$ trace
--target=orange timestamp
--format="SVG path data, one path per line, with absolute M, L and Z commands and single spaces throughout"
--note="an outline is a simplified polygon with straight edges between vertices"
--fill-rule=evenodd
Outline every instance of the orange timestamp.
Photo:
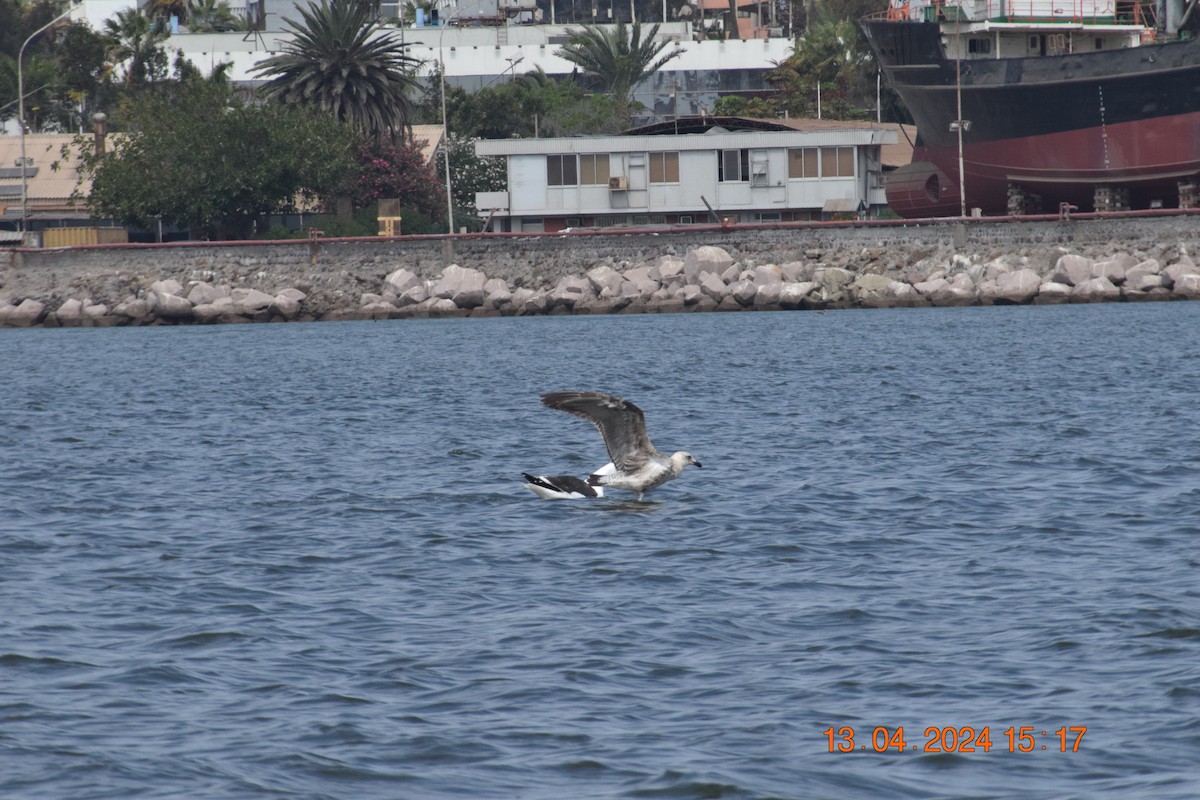
M 1053 750 L 1060 752 L 1078 752 L 1088 726 L 1064 726 L 1052 731 L 1034 726 L 1018 726 L 1012 725 L 1000 732 L 1000 737 L 993 743 L 991 726 L 977 727 L 931 726 L 926 727 L 920 740 L 912 742 L 907 739 L 904 726 L 895 727 L 875 726 L 867 737 L 856 738 L 857 730 L 851 726 L 829 727 L 822 732 L 827 739 L 828 753 L 843 753 L 873 751 L 879 753 L 889 752 L 959 753 L 990 752 L 995 746 L 1000 752 L 1019 753 Z

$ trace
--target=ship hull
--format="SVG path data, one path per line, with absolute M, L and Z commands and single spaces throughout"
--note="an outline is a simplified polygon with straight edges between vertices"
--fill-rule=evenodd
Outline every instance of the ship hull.
M 1093 211 L 1098 190 L 1118 189 L 1133 208 L 1178 205 L 1180 187 L 1200 176 L 1200 39 L 1081 54 L 955 62 L 944 57 L 936 23 L 872 20 L 864 22 L 865 32 L 890 83 L 913 116 L 919 131 L 912 164 L 888 178 L 888 201 L 896 212 L 907 217 L 959 214 L 963 205 L 958 196 L 958 135 L 950 126 L 958 117 L 958 99 L 961 92 L 962 118 L 971 122 L 963 134 L 962 153 L 966 207 L 990 214 L 1009 213 L 1011 191 L 1041 199 L 1034 210 L 1053 211 L 1062 203 Z

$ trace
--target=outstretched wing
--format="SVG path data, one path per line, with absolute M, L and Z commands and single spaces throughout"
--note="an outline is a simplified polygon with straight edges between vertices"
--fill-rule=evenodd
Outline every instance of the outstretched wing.
M 632 403 L 617 397 L 597 392 L 570 391 L 542 394 L 541 401 L 545 406 L 572 414 L 587 420 L 596 426 L 601 434 L 612 461 L 622 473 L 633 473 L 643 466 L 658 453 L 647 436 L 643 411 Z

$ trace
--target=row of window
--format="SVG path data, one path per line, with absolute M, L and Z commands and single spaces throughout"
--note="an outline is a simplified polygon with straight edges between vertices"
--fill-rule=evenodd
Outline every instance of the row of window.
M 846 146 L 826 147 L 792 148 L 788 150 L 788 179 L 828 177 L 853 177 L 855 173 L 855 148 Z M 550 155 L 546 157 L 548 186 L 608 185 L 611 177 L 609 156 L 605 154 L 587 154 L 583 155 Z M 751 182 L 757 185 L 766 185 L 768 160 L 766 151 L 739 150 L 720 150 L 718 161 L 718 182 Z M 648 154 L 649 183 L 656 184 L 679 182 L 679 154 L 674 152 Z

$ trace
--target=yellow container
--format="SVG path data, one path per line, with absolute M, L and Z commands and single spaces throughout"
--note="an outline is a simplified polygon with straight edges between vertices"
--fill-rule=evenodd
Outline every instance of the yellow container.
M 58 247 L 81 246 L 101 244 L 119 244 L 128 242 L 128 232 L 126 228 L 104 227 L 73 227 L 69 228 L 48 228 L 43 231 L 43 237 L 42 246 L 48 248 Z

